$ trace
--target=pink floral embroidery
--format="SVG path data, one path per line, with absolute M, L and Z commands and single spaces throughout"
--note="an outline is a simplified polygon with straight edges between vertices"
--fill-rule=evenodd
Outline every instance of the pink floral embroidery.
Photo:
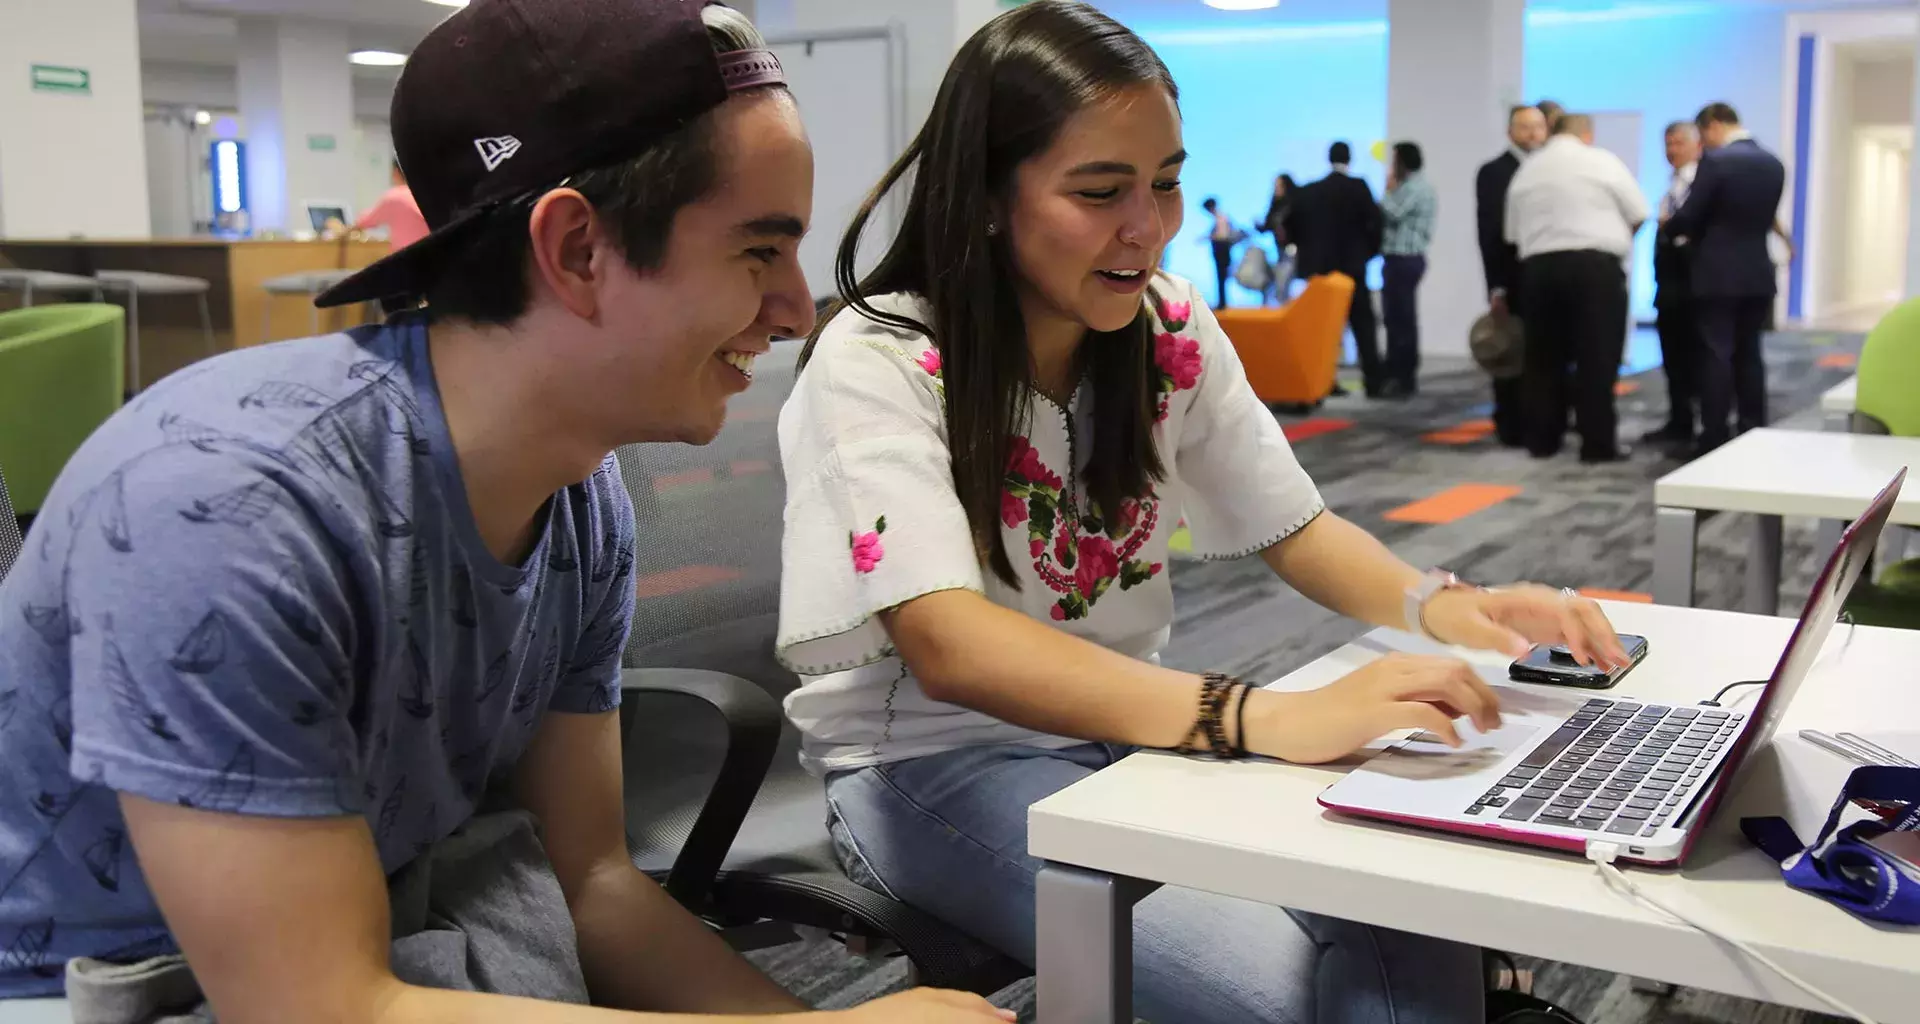
M 1198 341 L 1181 333 L 1191 320 L 1192 314 L 1191 302 L 1165 302 L 1158 311 L 1165 331 L 1155 336 L 1154 360 L 1160 375 L 1156 422 L 1164 421 L 1168 414 L 1172 394 L 1196 387 L 1203 367 Z
M 1124 500 L 1111 522 L 1104 519 L 1097 506 L 1085 511 L 1067 503 L 1061 481 L 1044 463 L 1027 438 L 1015 436 L 1011 441 L 1002 500 L 1002 521 L 1010 528 L 1026 524 L 1030 555 L 1041 582 L 1060 596 L 1048 613 L 1055 622 L 1085 618 L 1099 598 L 1116 584 L 1124 591 L 1156 577 L 1165 567 L 1136 559 L 1158 524 L 1158 500 L 1150 493 L 1146 498 Z
M 886 532 L 886 519 L 882 515 L 876 521 L 874 530 L 857 534 L 849 532 L 849 544 L 856 574 L 868 574 L 874 570 L 884 557 L 884 551 L 879 534 Z
M 929 347 L 915 360 L 922 369 L 930 375 L 939 376 L 942 369 L 942 360 L 938 349 Z
M 1028 503 L 1011 493 L 1003 491 L 1001 498 L 1001 517 L 1005 526 L 1009 528 L 1017 527 L 1026 521 L 1029 516 Z

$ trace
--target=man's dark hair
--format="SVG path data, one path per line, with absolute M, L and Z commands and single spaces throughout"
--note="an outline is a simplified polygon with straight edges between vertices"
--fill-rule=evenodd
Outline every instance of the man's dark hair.
M 1715 124 L 1734 126 L 1740 125 L 1740 119 L 1733 107 L 1724 102 L 1713 102 L 1701 109 L 1695 119 L 1696 126 L 1703 131 L 1708 125 Z
M 1217 212 L 1218 200 L 1213 197 L 1207 197 L 1201 204 L 1203 209 L 1210 213 Z
M 1514 120 L 1521 113 L 1532 110 L 1540 109 L 1530 104 L 1517 104 L 1510 108 L 1508 121 L 1509 127 Z
M 1421 171 L 1424 163 L 1423 154 L 1418 144 L 1408 141 L 1404 141 L 1393 144 L 1393 152 L 1397 166 L 1403 171 L 1410 173 Z
M 1552 130 L 1552 135 L 1578 135 L 1592 131 L 1594 127 L 1593 119 L 1590 115 L 1579 113 L 1566 112 L 1561 114 L 1554 124 Z
M 673 221 L 680 211 L 709 194 L 718 182 L 718 159 L 713 111 L 709 111 L 624 162 L 571 175 L 564 184 L 582 195 L 609 226 L 629 265 L 637 271 L 656 269 L 663 260 Z M 509 325 L 524 316 L 532 293 L 528 274 L 531 214 L 544 189 L 505 203 L 485 215 L 427 291 L 427 306 L 435 317 L 496 326 Z M 763 47 L 765 42 L 747 19 L 730 9 L 718 5 L 704 9 L 710 43 L 718 53 Z
M 1350 164 L 1352 155 L 1350 145 L 1343 141 L 1332 143 L 1328 152 L 1328 161 L 1332 164 Z

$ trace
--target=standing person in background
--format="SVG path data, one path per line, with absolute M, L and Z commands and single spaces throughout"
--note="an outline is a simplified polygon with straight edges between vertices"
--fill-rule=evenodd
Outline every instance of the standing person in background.
M 1776 292 L 1776 270 L 1768 250 L 1768 233 L 1776 230 L 1776 217 L 1786 181 L 1783 163 L 1753 140 L 1730 105 L 1714 102 L 1700 111 L 1695 121 L 1704 147 L 1691 190 L 1667 226 L 1676 235 L 1687 239 L 1703 354 L 1699 376 L 1702 425 L 1698 452 L 1707 452 L 1729 440 L 1728 416 L 1735 412 L 1739 432 L 1766 425 L 1766 383 L 1760 345 Z
M 1517 244 L 1522 262 L 1525 304 L 1521 310 L 1526 336 L 1523 377 L 1525 422 L 1529 452 L 1539 459 L 1554 456 L 1563 444 L 1567 419 L 1568 363 L 1575 365 L 1572 387 L 1582 441 L 1581 460 L 1590 463 L 1617 461 L 1628 453 L 1617 442 L 1613 391 L 1627 328 L 1628 296 L 1624 265 L 1638 227 L 1647 219 L 1649 209 L 1634 177 L 1617 156 L 1593 145 L 1593 124 L 1589 115 L 1563 113 L 1549 142 L 1519 168 L 1508 193 L 1506 237 Z
M 430 230 L 418 204 L 413 195 L 399 161 L 395 159 L 391 166 L 391 187 L 352 225 L 355 230 L 364 231 L 383 226 L 387 227 L 390 252 L 396 252 L 427 236 Z
M 1665 154 L 1672 169 L 1669 187 L 1661 200 L 1653 263 L 1656 285 L 1655 308 L 1665 376 L 1669 394 L 1669 415 L 1665 425 L 1644 435 L 1643 441 L 1686 446 L 1694 441 L 1699 368 L 1702 357 L 1702 345 L 1691 286 L 1690 252 L 1686 238 L 1672 230 L 1672 216 L 1684 204 L 1696 175 L 1700 149 L 1698 130 L 1692 122 L 1678 121 L 1667 126 L 1665 133 Z
M 1344 141 L 1334 143 L 1329 150 L 1330 174 L 1300 189 L 1284 220 L 1284 229 L 1296 248 L 1295 273 L 1302 278 L 1337 272 L 1354 280 L 1349 319 L 1368 397 L 1379 397 L 1386 378 L 1379 351 L 1374 308 L 1367 275 L 1368 264 L 1380 251 L 1383 228 L 1382 213 L 1367 184 L 1349 173 L 1352 148 Z
M 1211 244 L 1217 279 L 1216 309 L 1225 309 L 1228 304 L 1227 285 L 1232 272 L 1233 250 L 1239 238 L 1239 233 L 1215 197 L 1209 197 L 1202 202 L 1202 208 L 1210 215 L 1212 226 L 1208 239 Z
M 1419 358 L 1417 290 L 1426 268 L 1426 252 L 1431 242 L 1438 202 L 1432 185 L 1422 173 L 1423 155 L 1417 143 L 1395 142 L 1383 208 L 1383 310 L 1386 332 L 1385 380 L 1382 385 L 1382 398 L 1406 398 L 1416 393 Z
M 1476 177 L 1476 215 L 1479 246 L 1489 304 L 1496 317 L 1504 318 L 1519 307 L 1520 263 L 1517 247 L 1507 240 L 1505 228 L 1507 195 L 1511 184 L 1523 161 L 1540 147 L 1547 138 L 1546 118 L 1538 108 L 1524 105 L 1510 109 L 1508 127 L 1509 148 L 1503 153 L 1480 167 Z M 1498 440 L 1509 448 L 1525 445 L 1520 378 L 1498 379 L 1493 380 L 1493 419 Z
M 1550 99 L 1542 99 L 1535 105 L 1542 115 L 1545 122 L 1545 130 L 1549 136 L 1557 130 L 1558 121 L 1566 112 L 1562 105 Z
M 1299 187 L 1288 173 L 1282 173 L 1275 179 L 1272 197 L 1262 228 L 1273 236 L 1276 246 L 1276 257 L 1268 298 L 1283 304 L 1289 299 L 1295 261 L 1290 250 L 1291 243 L 1284 226 L 1285 216 Z

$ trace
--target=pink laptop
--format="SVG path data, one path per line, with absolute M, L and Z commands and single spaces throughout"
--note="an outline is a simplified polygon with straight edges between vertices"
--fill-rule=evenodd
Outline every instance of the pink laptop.
M 1748 753 L 1768 741 L 1836 621 L 1841 604 L 1870 558 L 1906 475 L 1903 469 L 1848 530 L 1825 564 L 1775 670 L 1750 711 L 1700 706 L 1673 706 L 1612 695 L 1594 696 L 1569 714 L 1564 703 L 1547 712 L 1516 689 L 1503 696 L 1503 727 L 1483 735 L 1463 726 L 1464 747 L 1452 749 L 1424 732 L 1395 743 L 1324 791 L 1319 803 L 1341 813 L 1580 853 L 1592 839 L 1619 845 L 1623 860 L 1652 865 L 1682 864 Z M 1701 680 L 1702 693 L 1710 693 L 1731 680 Z

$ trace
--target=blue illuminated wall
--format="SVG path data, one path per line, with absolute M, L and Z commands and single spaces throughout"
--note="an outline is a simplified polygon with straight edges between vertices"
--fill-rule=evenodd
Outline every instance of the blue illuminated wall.
M 1267 212 L 1274 176 L 1287 171 L 1302 185 L 1327 173 L 1326 151 L 1332 140 L 1345 139 L 1355 150 L 1355 172 L 1369 179 L 1377 194 L 1384 186 L 1385 169 L 1366 152 L 1385 130 L 1387 39 L 1383 24 L 1257 32 L 1238 39 L 1184 32 L 1148 36 L 1179 84 L 1189 160 L 1183 179 L 1188 209 L 1182 236 L 1169 245 L 1168 268 L 1201 284 L 1203 295 L 1213 296 L 1213 264 L 1207 238 L 1211 225 L 1199 204 L 1209 195 L 1218 196 L 1235 223 L 1248 227 Z M 1236 304 L 1252 304 L 1258 297 L 1232 285 Z
M 1247 225 L 1265 212 L 1274 174 L 1287 170 L 1303 183 L 1326 173 L 1325 146 L 1334 139 L 1347 139 L 1356 150 L 1356 170 L 1381 191 L 1385 169 L 1366 152 L 1384 132 L 1386 116 L 1387 39 L 1384 21 L 1221 30 L 1223 16 L 1202 16 L 1189 28 L 1143 30 L 1181 86 L 1187 148 L 1193 154 L 1184 177 L 1189 209 L 1183 235 L 1170 246 L 1168 268 L 1201 283 L 1210 296 L 1213 272 L 1201 199 L 1217 194 L 1237 223 Z M 1704 103 L 1722 99 L 1734 105 L 1761 143 L 1779 152 L 1785 13 L 1779 9 L 1679 2 L 1664 5 L 1622 4 L 1603 10 L 1535 9 L 1527 15 L 1526 95 L 1555 98 L 1573 108 L 1643 113 L 1642 165 L 1635 170 L 1651 203 L 1665 190 L 1668 178 L 1661 133 L 1667 121 L 1690 118 Z M 1635 314 L 1651 317 L 1651 228 L 1639 240 L 1634 269 Z M 1255 296 L 1235 288 L 1235 302 L 1251 303 Z

